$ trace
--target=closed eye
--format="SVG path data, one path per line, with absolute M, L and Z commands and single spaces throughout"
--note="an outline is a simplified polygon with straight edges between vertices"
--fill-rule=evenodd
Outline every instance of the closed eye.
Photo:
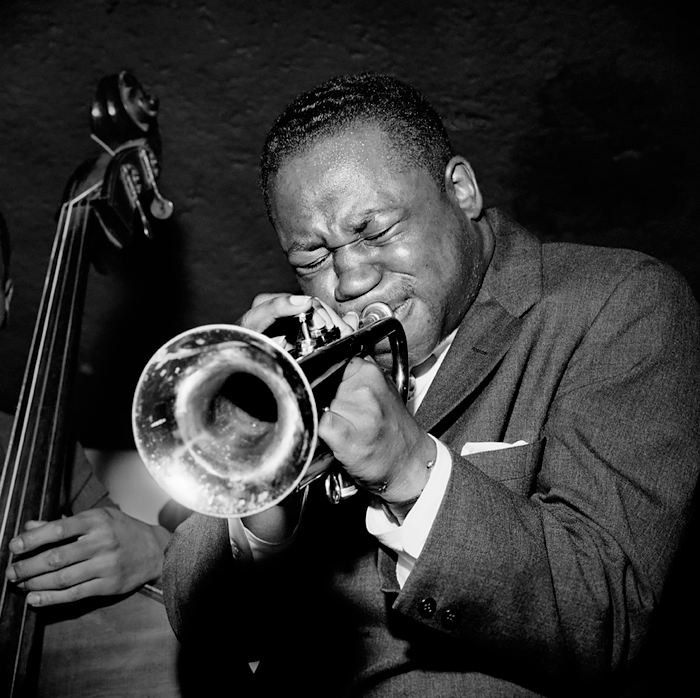
M 315 260 L 304 264 L 295 265 L 296 272 L 302 274 L 306 272 L 310 272 L 315 270 L 319 268 L 324 262 L 328 256 L 327 254 Z
M 378 233 L 372 235 L 368 235 L 364 237 L 364 241 L 372 241 L 379 240 L 388 236 L 388 234 L 395 228 L 392 226 Z

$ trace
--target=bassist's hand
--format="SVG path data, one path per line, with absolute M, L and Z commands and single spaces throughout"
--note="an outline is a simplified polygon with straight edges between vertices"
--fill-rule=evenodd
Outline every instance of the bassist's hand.
M 147 524 L 110 507 L 85 511 L 73 516 L 50 522 L 28 522 L 24 531 L 10 542 L 10 549 L 16 556 L 6 572 L 7 578 L 28 592 L 27 602 L 34 606 L 45 606 L 71 602 L 88 597 L 122 594 L 130 592 L 146 583 L 157 580 L 161 574 L 164 550 L 171 536 L 163 527 Z

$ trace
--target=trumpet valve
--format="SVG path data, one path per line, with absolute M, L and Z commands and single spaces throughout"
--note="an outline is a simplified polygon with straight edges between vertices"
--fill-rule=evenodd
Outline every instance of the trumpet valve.
M 329 329 L 325 328 L 314 328 L 312 320 L 313 318 L 313 309 L 295 316 L 299 323 L 299 329 L 296 341 L 295 346 L 291 353 L 297 359 L 308 355 L 312 353 L 317 349 L 327 344 L 340 338 L 340 328 L 334 327 Z

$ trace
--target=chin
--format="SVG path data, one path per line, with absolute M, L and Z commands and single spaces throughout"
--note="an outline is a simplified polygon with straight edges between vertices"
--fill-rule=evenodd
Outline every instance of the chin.
M 438 342 L 434 318 L 424 303 L 411 299 L 397 309 L 396 316 L 404 328 L 411 357 L 416 357 L 422 361 L 430 354 Z
M 422 330 L 416 335 L 409 333 L 409 328 L 405 327 L 407 339 L 409 358 L 409 365 L 412 367 L 419 365 L 429 357 L 439 342 L 439 337 L 436 337 L 426 329 L 425 323 Z

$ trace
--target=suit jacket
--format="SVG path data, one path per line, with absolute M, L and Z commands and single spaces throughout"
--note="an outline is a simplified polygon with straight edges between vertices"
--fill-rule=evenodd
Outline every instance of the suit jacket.
M 305 695 L 426 696 L 618 695 L 634 682 L 639 666 L 646 666 L 645 646 L 670 568 L 686 529 L 699 465 L 700 332 L 697 309 L 687 286 L 674 270 L 640 253 L 555 243 L 542 243 L 494 209 L 486 212 L 496 236 L 495 252 L 481 288 L 415 418 L 450 448 L 454 465 L 448 489 L 424 549 L 402 590 L 397 586 L 394 557 L 364 530 L 365 499 L 360 496 L 332 508 L 313 492 L 293 549 L 267 564 L 249 566 L 230 553 L 225 522 L 198 515 L 179 528 L 167 552 L 163 579 L 170 621 L 186 653 L 232 672 L 236 659 L 263 659 L 251 689 L 245 668 L 238 679 L 241 694 L 275 695 L 279 690 L 302 690 Z M 461 457 L 466 442 L 527 440 L 528 445 Z

